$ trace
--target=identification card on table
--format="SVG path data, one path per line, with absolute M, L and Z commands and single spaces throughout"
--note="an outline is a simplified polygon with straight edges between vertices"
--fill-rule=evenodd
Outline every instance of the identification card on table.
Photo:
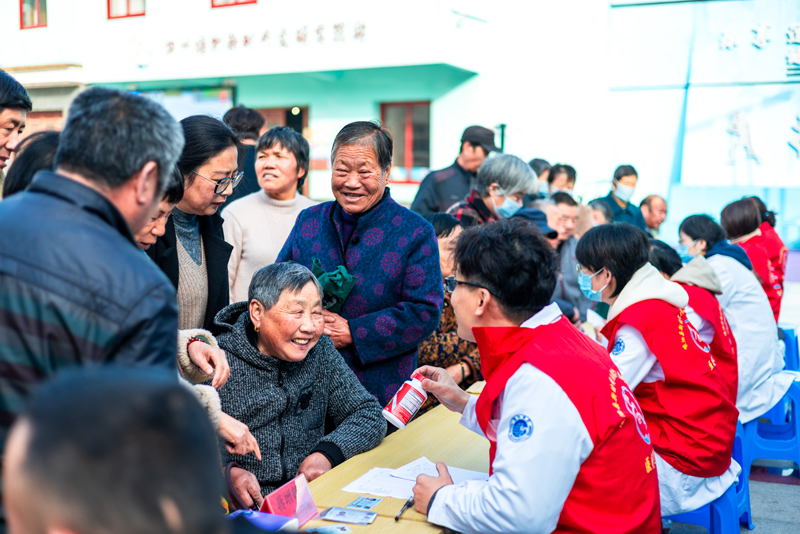
M 332 521 L 357 524 L 365 525 L 370 524 L 374 521 L 377 516 L 376 513 L 357 510 L 353 510 L 336 507 L 332 507 L 321 514 L 321 518 L 328 521 Z
M 345 534 L 352 533 L 352 530 L 344 524 L 338 524 L 340 525 L 335 525 L 316 527 L 306 529 L 304 532 L 311 534 Z
M 369 511 L 370 510 L 383 500 L 383 499 L 372 497 L 365 497 L 363 496 L 356 499 L 345 508 L 352 509 Z

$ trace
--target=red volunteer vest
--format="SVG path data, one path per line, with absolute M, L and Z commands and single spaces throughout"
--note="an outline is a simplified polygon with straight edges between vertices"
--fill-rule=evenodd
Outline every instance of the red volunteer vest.
M 775 230 L 768 222 L 763 222 L 759 228 L 762 232 L 763 242 L 767 255 L 775 270 L 778 279 L 778 283 L 783 287 L 788 250 L 784 243 Z
M 622 379 L 615 365 L 603 350 L 574 328 L 564 316 L 560 321 L 533 329 L 519 327 L 473 328 L 481 357 L 481 368 L 487 383 L 477 402 L 476 416 L 486 435 L 495 401 L 502 393 L 508 381 L 524 362 L 530 363 L 553 379 L 565 392 L 578 411 L 594 445 L 593 451 L 583 463 L 561 512 L 555 532 L 608 533 L 661 532 L 659 489 L 654 457 L 645 420 L 633 394 Z M 496 454 L 497 443 L 491 440 L 490 458 L 492 465 Z
M 738 414 L 735 404 L 729 399 L 728 387 L 709 346 L 704 343 L 687 319 L 684 311 L 661 300 L 647 300 L 632 305 L 606 324 L 601 333 L 609 340 L 609 352 L 613 350 L 617 331 L 622 324 L 629 324 L 639 331 L 663 368 L 665 380 L 639 384 L 634 391 L 650 430 L 654 449 L 673 467 L 682 473 L 693 476 L 707 478 L 719 476 L 727 470 L 730 464 Z
M 783 291 L 781 286 L 777 283 L 778 277 L 764 247 L 762 234 L 759 233 L 745 241 L 738 243 L 746 252 L 753 266 L 754 271 L 761 277 L 761 284 L 768 298 L 771 307 L 773 311 L 776 322 L 778 321 Z
M 737 346 L 728 322 L 718 301 L 712 293 L 701 287 L 680 283 L 689 296 L 689 306 L 701 317 L 712 324 L 714 328 L 714 336 L 710 345 L 711 352 L 725 380 L 729 394 L 728 398 L 735 404 L 738 390 L 738 371 Z

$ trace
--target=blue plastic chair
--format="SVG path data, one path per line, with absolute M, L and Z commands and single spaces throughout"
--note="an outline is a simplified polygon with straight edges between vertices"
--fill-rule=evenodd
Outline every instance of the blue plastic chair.
M 739 522 L 735 519 L 738 512 L 736 493 L 736 485 L 732 484 L 720 497 L 708 504 L 695 511 L 671 516 L 668 519 L 675 521 L 703 526 L 708 530 L 710 534 L 736 534 L 740 533 Z
M 715 500 L 694 511 L 667 517 L 674 521 L 702 526 L 709 530 L 710 534 L 732 534 L 740 532 L 739 527 L 740 522 L 745 525 L 751 530 L 755 528 L 752 522 L 748 479 L 745 475 L 744 465 L 749 462 L 745 459 L 747 451 L 744 428 L 738 420 L 732 458 L 742 467 L 738 482 L 730 487 L 719 497 Z
M 745 453 L 748 459 L 747 463 L 746 474 L 749 475 L 752 461 L 759 459 L 793 461 L 800 466 L 800 419 L 797 415 L 797 411 L 800 406 L 800 384 L 793 382 L 778 406 L 784 407 L 784 423 L 780 424 L 781 418 L 776 419 L 780 422 L 776 424 L 761 423 L 757 419 L 750 421 L 744 425 L 745 444 Z
M 800 371 L 800 347 L 798 344 L 798 338 L 796 328 L 789 325 L 783 324 L 779 327 L 783 330 L 785 337 L 784 341 L 786 346 L 785 359 L 785 370 Z

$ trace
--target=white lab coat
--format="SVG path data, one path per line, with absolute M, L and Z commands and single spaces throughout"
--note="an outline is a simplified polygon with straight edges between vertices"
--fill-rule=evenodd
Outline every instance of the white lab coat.
M 736 405 L 739 410 L 739 420 L 744 424 L 765 413 L 780 401 L 794 380 L 792 375 L 782 371 L 784 364 L 784 348 L 777 338 L 777 326 L 767 296 L 753 273 L 736 260 L 726 256 L 716 255 L 706 259 L 719 277 L 723 291 L 717 298 L 725 313 L 737 344 L 738 372 L 738 388 Z
M 669 516 L 694 510 L 712 501 L 724 493 L 736 480 L 742 468 L 732 459 L 728 470 L 720 476 L 707 478 L 690 476 L 677 470 L 655 453 L 659 483 L 662 516 Z M 623 378 L 633 391 L 641 382 L 649 383 L 665 379 L 663 368 L 639 331 L 631 325 L 623 324 L 616 331 L 611 358 L 617 366 Z M 686 291 L 677 284 L 668 281 L 649 263 L 634 274 L 609 311 L 609 321 L 629 306 L 648 299 L 659 299 L 681 308 L 687 307 L 688 297 Z
M 496 435 L 497 451 L 489 481 L 469 481 L 456 485 L 445 486 L 438 491 L 428 514 L 428 521 L 464 533 L 550 533 L 555 529 L 562 510 L 582 464 L 593 450 L 593 443 L 577 409 L 566 394 L 554 380 L 531 364 L 524 363 L 508 381 L 504 391 L 495 403 L 488 433 Z M 533 433 L 524 441 L 512 441 L 509 437 L 509 422 L 515 415 L 526 415 L 533 424 Z M 532 328 L 557 321 L 561 316 L 557 305 L 550 304 L 520 326 Z M 483 436 L 475 414 L 477 397 L 471 396 L 462 416 L 461 424 Z

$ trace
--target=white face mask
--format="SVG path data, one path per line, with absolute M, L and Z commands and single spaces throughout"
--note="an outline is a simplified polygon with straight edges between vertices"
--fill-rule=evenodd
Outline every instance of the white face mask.
M 616 186 L 616 188 L 614 192 L 615 196 L 620 200 L 624 202 L 629 202 L 633 195 L 635 191 L 635 187 L 626 186 L 621 184 L 616 180 L 613 181 Z

